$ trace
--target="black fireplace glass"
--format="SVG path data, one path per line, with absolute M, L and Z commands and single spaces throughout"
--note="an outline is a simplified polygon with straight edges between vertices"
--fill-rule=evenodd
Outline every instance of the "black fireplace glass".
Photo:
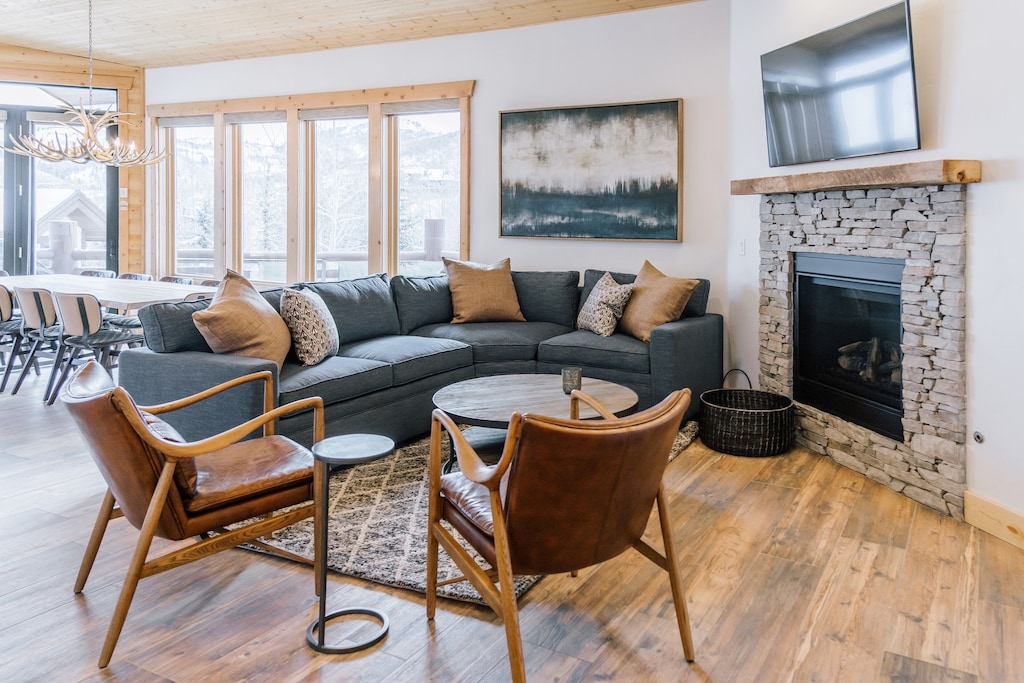
M 901 292 L 902 260 L 798 254 L 796 285 L 796 329 L 794 398 L 898 440 L 902 440 L 902 411 Z

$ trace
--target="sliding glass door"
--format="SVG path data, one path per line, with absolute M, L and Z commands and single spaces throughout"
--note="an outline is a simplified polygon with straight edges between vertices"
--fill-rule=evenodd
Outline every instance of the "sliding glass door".
M 6 152 L 2 156 L 2 196 L 0 202 L 3 206 L 2 267 L 13 274 L 48 273 L 76 273 L 89 268 L 117 268 L 117 169 L 91 162 L 80 164 L 69 161 L 51 162 Z M 11 136 L 30 133 L 37 138 L 50 139 L 52 135 L 65 136 L 66 127 L 59 122 L 62 114 L 55 106 L 60 104 L 60 100 L 78 102 L 69 98 L 75 95 L 87 96 L 87 90 L 80 88 L 51 88 L 43 86 L 0 84 L 0 108 L 3 112 L 3 147 L 10 147 Z M 94 91 L 94 96 L 112 106 L 112 91 Z

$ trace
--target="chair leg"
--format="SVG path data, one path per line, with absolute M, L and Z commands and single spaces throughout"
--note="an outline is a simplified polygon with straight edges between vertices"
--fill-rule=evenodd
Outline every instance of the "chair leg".
M 173 475 L 175 463 L 165 463 L 152 498 L 133 553 L 117 604 L 114 610 L 99 660 L 99 668 L 105 668 L 109 663 L 123 627 L 139 581 L 142 577 L 146 561 L 159 520 L 163 510 Z
M 100 507 L 74 586 L 74 593 L 78 594 L 83 590 L 97 554 L 108 523 L 114 516 L 115 498 L 108 487 Z
M 23 339 L 19 334 L 14 341 L 11 352 L 11 362 L 7 364 L 4 373 L 2 382 L 0 382 L 0 394 L 5 390 L 14 366 L 14 361 L 19 355 L 21 344 Z M 23 363 L 23 367 L 30 364 L 26 359 Z
M 60 343 L 57 350 L 53 365 L 44 395 L 43 402 L 49 404 L 53 402 L 50 398 L 51 394 L 55 393 L 54 386 L 56 379 L 61 373 L 64 366 L 64 361 L 68 351 L 67 347 L 62 343 Z M 68 365 L 70 367 L 71 359 L 68 359 Z
M 74 365 L 74 363 L 80 354 L 80 348 L 73 348 L 66 362 L 61 370 L 59 379 L 56 383 L 49 391 L 48 405 L 52 405 L 55 401 L 60 389 L 66 381 Z M 62 353 L 58 350 L 58 359 L 62 359 Z M 51 374 L 51 383 L 53 382 L 53 378 Z M 54 370 L 55 372 L 57 367 L 55 364 Z M 62 345 L 62 349 L 67 348 Z
M 681 576 L 669 511 L 663 488 L 660 488 L 657 497 L 657 505 L 661 530 L 665 552 L 666 567 L 668 574 L 677 621 L 685 657 L 688 662 L 693 662 L 695 658 L 691 630 L 686 603 L 686 598 L 681 582 Z
M 16 394 L 20 388 L 27 374 L 32 363 L 36 358 L 36 354 L 43 341 L 36 339 L 38 340 L 33 340 L 31 348 L 17 380 L 12 390 L 12 395 Z
M 525 662 L 520 629 L 517 599 L 515 593 L 514 581 L 503 517 L 499 510 L 494 521 L 495 531 L 495 550 L 502 609 L 502 619 L 504 623 L 511 674 L 513 683 L 526 683 Z M 495 507 L 492 501 L 492 512 Z

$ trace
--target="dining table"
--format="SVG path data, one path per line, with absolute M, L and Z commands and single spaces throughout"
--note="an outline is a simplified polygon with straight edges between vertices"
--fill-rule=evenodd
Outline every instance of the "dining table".
M 103 306 L 124 311 L 136 310 L 149 304 L 180 301 L 190 294 L 203 294 L 211 296 L 217 291 L 217 287 L 198 285 L 191 285 L 153 280 L 149 281 L 99 277 L 70 274 L 35 274 L 26 275 L 0 276 L 0 283 L 13 290 L 15 287 L 47 289 L 52 293 L 90 294 L 96 297 Z

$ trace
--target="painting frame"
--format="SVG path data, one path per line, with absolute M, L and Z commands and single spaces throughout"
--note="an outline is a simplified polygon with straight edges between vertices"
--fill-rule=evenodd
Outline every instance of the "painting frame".
M 637 102 L 499 111 L 499 237 L 516 238 L 573 239 L 661 242 L 682 241 L 683 177 L 683 98 Z

